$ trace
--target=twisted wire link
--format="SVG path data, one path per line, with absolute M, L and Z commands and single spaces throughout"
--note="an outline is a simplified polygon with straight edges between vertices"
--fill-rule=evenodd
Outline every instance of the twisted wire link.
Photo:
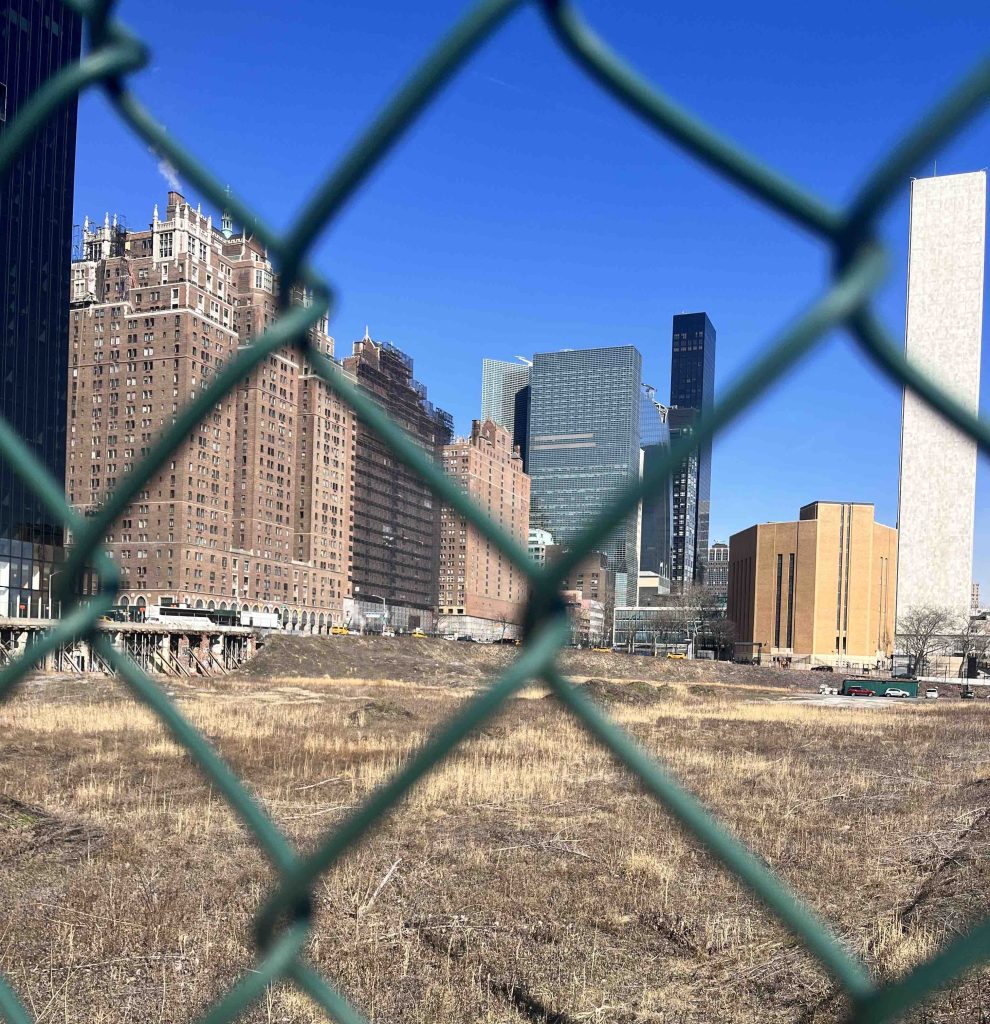
M 990 425 L 961 406 L 909 362 L 883 326 L 870 303 L 888 268 L 887 254 L 876 238 L 877 222 L 901 188 L 906 175 L 990 102 L 990 58 L 982 61 L 900 141 L 870 174 L 846 208 L 834 209 L 706 126 L 627 65 L 566 0 L 535 0 L 554 39 L 590 77 L 656 132 L 762 204 L 819 238 L 833 256 L 832 280 L 796 321 L 767 343 L 756 362 L 657 466 L 625 488 L 555 565 L 539 570 L 516 539 L 491 520 L 386 413 L 310 343 L 310 329 L 333 308 L 333 289 L 306 262 L 322 232 L 454 74 L 524 1 L 481 0 L 449 31 L 310 197 L 287 232 L 279 234 L 166 131 L 128 87 L 128 79 L 148 63 L 148 48 L 114 18 L 115 0 L 62 0 L 83 17 L 88 33 L 87 55 L 46 82 L 23 107 L 0 139 L 0 175 L 54 111 L 92 87 L 100 87 L 122 120 L 210 201 L 227 209 L 266 245 L 280 275 L 280 315 L 264 334 L 243 349 L 158 438 L 148 456 L 125 476 L 94 516 L 83 519 L 66 502 L 63 490 L 6 422 L 0 417 L 0 454 L 70 531 L 74 541 L 57 591 L 67 611 L 61 620 L 0 674 L 0 699 L 9 699 L 28 672 L 58 647 L 84 639 L 181 745 L 239 818 L 272 864 L 274 887 L 256 917 L 257 963 L 201 1016 L 199 1024 L 228 1024 L 278 979 L 295 984 L 341 1024 L 363 1024 L 365 1018 L 305 959 L 310 927 L 313 884 L 390 812 L 411 789 L 530 680 L 541 679 L 581 725 L 639 780 L 643 788 L 764 904 L 819 962 L 849 999 L 852 1020 L 864 1024 L 890 1021 L 975 965 L 990 962 L 990 918 L 895 983 L 879 988 L 840 937 L 621 728 L 561 675 L 555 661 L 570 632 L 557 592 L 567 573 L 630 515 L 641 498 L 668 480 L 686 456 L 750 407 L 835 328 L 842 328 L 888 377 L 912 391 L 976 442 L 982 452 L 990 451 Z M 242 783 L 154 680 L 97 630 L 98 619 L 117 599 L 118 573 L 101 542 L 108 529 L 190 431 L 268 355 L 287 346 L 301 351 L 317 373 L 391 449 L 396 458 L 422 477 L 439 500 L 452 506 L 503 552 L 530 583 L 526 642 L 518 657 L 493 684 L 479 692 L 345 821 L 327 833 L 314 852 L 302 858 Z M 13 1024 L 34 1024 L 10 983 L 0 975 L 0 1014 Z M 86 600 L 73 596 L 86 565 L 96 568 L 101 593 Z M 310 305 L 293 305 L 291 297 L 297 287 L 311 292 Z

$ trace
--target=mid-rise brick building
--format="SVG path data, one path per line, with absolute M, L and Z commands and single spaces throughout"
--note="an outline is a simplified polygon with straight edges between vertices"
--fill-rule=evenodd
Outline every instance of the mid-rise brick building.
M 368 426 L 358 423 L 356 444 L 353 529 L 353 614 L 359 625 L 381 623 L 403 630 L 419 627 L 432 628 L 437 602 L 437 576 L 440 523 L 439 505 L 423 478 L 397 459 L 389 446 Z M 374 341 L 367 333 L 353 345 L 353 353 L 342 361 L 345 369 L 354 376 L 362 390 L 372 397 L 431 457 L 439 461 L 443 447 L 452 437 L 452 417 L 428 402 L 426 388 L 414 378 L 412 359 L 392 344 Z
M 441 505 L 441 525 L 439 571 L 439 629 L 482 635 L 500 635 L 503 625 L 521 625 L 527 593 L 527 579 L 498 548 L 449 505 Z M 491 420 L 474 420 L 470 437 L 456 440 L 443 448 L 444 469 L 476 503 L 523 547 L 529 538 L 530 480 L 522 469 L 522 457 L 509 431 Z
M 725 608 L 728 598 L 729 560 L 729 545 L 722 542 L 713 542 L 709 548 L 705 579 L 705 584 L 712 592 L 719 605 Z
M 239 387 L 222 399 L 162 466 L 112 528 L 106 542 L 122 574 L 121 603 L 150 605 L 160 603 L 279 612 L 284 620 L 309 629 L 342 620 L 344 599 L 349 597 L 352 471 L 355 417 L 294 351 L 282 351 L 266 358 Z M 246 232 L 235 234 L 226 218 L 221 230 L 173 190 L 161 219 L 156 205 L 149 230 L 127 231 L 106 219 L 102 227 L 84 226 L 83 258 L 73 264 L 70 322 L 69 440 L 66 471 L 68 500 L 83 514 L 95 510 L 131 466 L 148 454 L 156 437 L 244 346 L 250 345 L 276 317 L 278 281 L 264 248 Z M 326 356 L 334 353 L 325 320 L 312 330 L 311 340 Z

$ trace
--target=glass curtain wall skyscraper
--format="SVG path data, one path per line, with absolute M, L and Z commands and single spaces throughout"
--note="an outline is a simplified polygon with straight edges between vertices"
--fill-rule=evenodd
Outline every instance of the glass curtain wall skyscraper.
M 644 497 L 642 504 L 642 520 L 639 571 L 656 573 L 665 579 L 670 580 L 672 493 L 672 480 L 668 479 Z M 647 473 L 668 454 L 670 446 L 670 427 L 668 421 L 668 409 L 655 401 L 655 389 L 644 384 L 641 399 L 640 442 L 643 453 L 643 473 Z
M 566 547 L 640 472 L 640 423 L 641 355 L 633 345 L 536 354 L 532 366 L 529 450 L 529 472 L 532 479 L 531 502 L 531 526 L 549 531 L 558 545 Z M 635 514 L 601 546 L 608 559 L 608 568 L 626 581 L 625 591 L 616 593 L 616 603 L 637 601 L 639 514 Z
M 508 431 L 512 437 L 513 446 L 519 447 L 526 471 L 527 459 L 527 441 L 529 414 L 531 363 L 509 362 L 485 358 L 483 362 L 482 397 L 482 421 L 491 420 Z
M 670 426 L 672 440 L 690 434 L 697 418 L 711 409 L 714 399 L 716 332 L 706 312 L 673 316 L 671 373 Z M 672 559 L 672 589 L 676 592 L 693 583 L 703 583 L 708 558 L 712 445 L 708 441 L 701 445 L 693 458 L 687 459 L 675 476 L 673 490 L 674 509 Z

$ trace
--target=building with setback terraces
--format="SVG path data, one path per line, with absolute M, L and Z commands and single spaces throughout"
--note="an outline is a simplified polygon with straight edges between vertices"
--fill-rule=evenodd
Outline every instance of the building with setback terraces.
M 268 356 L 237 389 L 225 396 L 154 475 L 108 533 L 108 549 L 121 568 L 121 604 L 143 606 L 159 604 L 278 613 L 286 625 L 317 631 L 343 619 L 343 602 L 349 597 L 352 468 L 356 421 L 348 407 L 314 376 L 299 352 L 285 350 Z M 246 232 L 235 233 L 226 216 L 221 229 L 172 190 L 162 218 L 156 205 L 149 230 L 127 231 L 105 218 L 103 226 L 84 225 L 82 258 L 72 266 L 70 326 L 69 439 L 65 484 L 70 502 L 84 515 L 94 511 L 130 468 L 147 455 L 157 437 L 245 346 L 250 346 L 275 318 L 278 280 L 263 247 Z M 311 342 L 326 356 L 334 354 L 324 318 L 311 332 Z

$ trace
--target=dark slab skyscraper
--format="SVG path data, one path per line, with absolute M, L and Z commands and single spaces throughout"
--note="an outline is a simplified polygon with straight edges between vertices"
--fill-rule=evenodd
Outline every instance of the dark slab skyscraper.
M 54 477 L 63 482 L 65 473 L 68 359 L 67 342 L 77 104 L 74 99 L 59 108 L 21 150 L 11 167 L 0 179 L 0 412 Z M 59 0 L 6 0 L 0 10 L 0 139 L 39 87 L 80 54 L 81 25 L 79 16 Z M 61 544 L 62 528 L 43 509 L 31 490 L 4 464 L 0 462 L 0 538 L 44 545 Z
M 711 409 L 714 399 L 716 332 L 706 312 L 673 316 L 670 413 L 669 419 L 672 442 L 692 432 L 697 418 Z M 676 592 L 691 584 L 703 582 L 708 558 L 712 446 L 710 441 L 701 445 L 695 456 L 688 458 L 678 471 L 673 481 L 672 589 Z

